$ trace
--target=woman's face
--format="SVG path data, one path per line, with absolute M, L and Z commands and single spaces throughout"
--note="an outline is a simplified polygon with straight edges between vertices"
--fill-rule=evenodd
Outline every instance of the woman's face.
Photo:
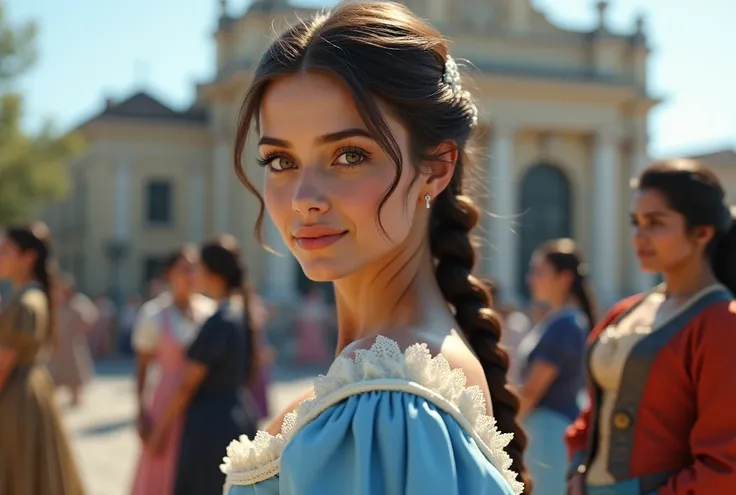
M 20 249 L 10 238 L 3 236 L 0 242 L 0 278 L 4 278 L 12 280 L 16 280 L 22 277 L 29 272 L 35 258 L 34 252 L 22 252 Z
M 176 263 L 171 267 L 168 273 L 168 280 L 173 292 L 178 293 L 194 292 L 195 278 L 195 274 L 196 260 L 191 256 L 184 255 L 180 257 Z
M 337 80 L 327 75 L 304 73 L 276 80 L 267 90 L 261 105 L 259 153 L 266 170 L 264 196 L 268 211 L 283 238 L 309 278 L 319 281 L 333 281 L 347 276 L 390 255 L 395 250 L 404 248 L 427 233 L 419 219 L 418 206 L 425 210 L 421 180 L 414 181 L 415 167 L 409 160 L 409 137 L 404 127 L 388 111 L 383 114 L 404 158 L 402 174 L 396 189 L 381 208 L 380 224 L 376 221 L 380 203 L 397 174 L 393 162 L 370 135 L 354 104 L 352 93 Z
M 570 281 L 566 274 L 558 272 L 550 262 L 546 258 L 543 252 L 535 252 L 532 257 L 528 277 L 528 283 L 532 297 L 534 301 L 546 303 L 564 299 L 569 290 Z
M 636 191 L 634 198 L 633 209 L 631 216 L 633 228 L 632 243 L 639 261 L 641 269 L 646 272 L 669 272 L 688 264 L 696 257 L 703 257 L 705 245 L 712 236 L 712 228 L 705 228 L 697 229 L 693 232 L 688 232 L 684 216 L 676 211 L 670 208 L 662 194 L 654 189 Z

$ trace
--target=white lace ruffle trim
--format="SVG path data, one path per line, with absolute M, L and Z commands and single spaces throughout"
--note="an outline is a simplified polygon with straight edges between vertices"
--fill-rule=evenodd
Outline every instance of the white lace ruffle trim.
M 450 368 L 448 361 L 441 355 L 432 357 L 426 344 L 415 344 L 402 353 L 397 342 L 379 335 L 370 350 L 357 350 L 354 358 L 338 357 L 325 375 L 317 377 L 314 386 L 315 398 L 304 402 L 293 412 L 286 415 L 283 422 L 281 433 L 274 436 L 260 430 L 252 441 L 244 435 L 227 447 L 227 456 L 220 468 L 227 476 L 226 490 L 231 485 L 249 485 L 263 481 L 279 473 L 279 458 L 285 446 L 298 430 L 330 407 L 350 396 L 374 390 L 402 391 L 421 396 L 451 415 L 474 439 L 486 457 L 500 472 L 516 495 L 523 493 L 523 485 L 510 468 L 512 461 L 504 449 L 513 438 L 513 433 L 500 433 L 494 418 L 486 414 L 486 404 L 482 390 L 476 386 L 466 387 L 466 378 L 462 370 Z

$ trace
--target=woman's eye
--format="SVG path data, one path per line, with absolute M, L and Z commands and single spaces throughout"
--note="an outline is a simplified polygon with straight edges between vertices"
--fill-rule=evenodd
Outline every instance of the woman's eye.
M 347 166 L 353 166 L 358 165 L 363 162 L 366 158 L 366 154 L 356 150 L 351 151 L 347 151 L 338 156 L 337 160 L 334 162 L 337 164 Z
M 268 157 L 260 161 L 262 165 L 267 166 L 271 171 L 275 172 L 279 172 L 288 170 L 296 168 L 297 166 L 295 161 L 287 156 L 271 156 L 273 157 Z

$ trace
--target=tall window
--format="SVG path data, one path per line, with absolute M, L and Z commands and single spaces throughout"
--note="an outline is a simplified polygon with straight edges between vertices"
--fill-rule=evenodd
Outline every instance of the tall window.
M 173 221 L 173 187 L 170 180 L 157 179 L 148 181 L 146 188 L 147 209 L 146 210 L 146 223 L 150 225 L 170 225 Z
M 572 201 L 571 186 L 565 174 L 557 167 L 547 164 L 538 164 L 528 169 L 522 180 L 520 190 L 520 197 L 521 215 L 519 219 L 520 224 L 521 250 L 519 272 L 519 283 L 523 297 L 530 297 L 526 281 L 529 263 L 532 255 L 539 245 L 548 240 L 552 239 L 572 236 Z

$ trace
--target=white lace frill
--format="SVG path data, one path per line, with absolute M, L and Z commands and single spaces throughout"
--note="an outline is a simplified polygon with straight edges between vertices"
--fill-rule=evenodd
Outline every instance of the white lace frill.
M 523 493 L 523 485 L 511 469 L 512 460 L 504 449 L 513 438 L 513 433 L 500 433 L 493 417 L 487 415 L 484 394 L 478 386 L 466 386 L 466 378 L 462 370 L 450 368 L 448 361 L 441 354 L 433 358 L 426 344 L 415 344 L 402 353 L 397 342 L 379 335 L 370 350 L 357 350 L 354 358 L 338 357 L 325 375 L 319 376 L 314 383 L 314 398 L 304 402 L 294 411 L 284 418 L 281 433 L 274 436 L 260 430 L 252 441 L 245 436 L 232 442 L 227 449 L 227 456 L 220 468 L 228 477 L 227 485 L 258 483 L 279 473 L 279 457 L 285 446 L 297 431 L 331 406 L 353 395 L 375 390 L 402 391 L 421 396 L 454 417 L 465 431 L 472 436 L 485 456 L 499 471 L 517 495 Z

